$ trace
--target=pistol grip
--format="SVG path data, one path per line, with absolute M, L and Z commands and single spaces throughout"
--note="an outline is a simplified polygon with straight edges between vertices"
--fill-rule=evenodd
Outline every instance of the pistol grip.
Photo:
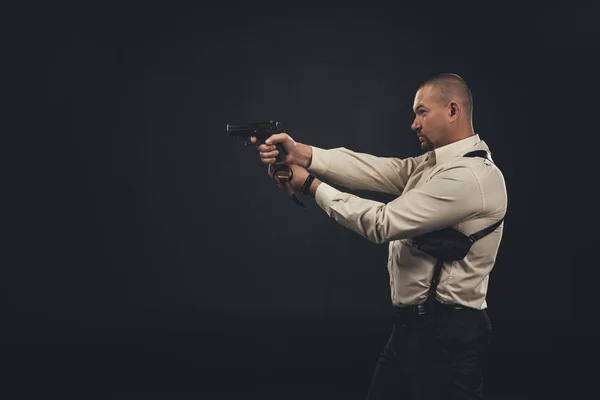
M 278 150 L 278 154 L 276 157 L 276 163 L 283 163 L 285 160 L 287 154 L 280 143 L 276 143 L 275 145 L 277 152 Z

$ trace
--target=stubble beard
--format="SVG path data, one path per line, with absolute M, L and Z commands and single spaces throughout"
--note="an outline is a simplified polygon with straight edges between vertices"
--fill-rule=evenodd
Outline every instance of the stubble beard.
M 433 150 L 433 146 L 431 142 L 426 138 L 424 136 L 424 141 L 420 142 L 421 149 L 425 152 L 427 152 Z

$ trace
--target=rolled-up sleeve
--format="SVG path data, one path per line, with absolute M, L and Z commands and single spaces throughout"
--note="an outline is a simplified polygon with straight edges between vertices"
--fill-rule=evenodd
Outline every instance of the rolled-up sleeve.
M 312 157 L 311 164 L 308 169 L 322 180 L 354 190 L 368 190 L 397 195 L 401 194 L 409 178 L 421 159 L 413 157 L 403 159 L 388 157 L 379 157 L 364 153 L 355 152 L 346 148 L 324 149 L 312 146 Z
M 327 214 L 341 225 L 357 233 L 375 243 L 384 243 L 389 241 L 415 237 L 421 234 L 451 226 L 480 213 L 483 207 L 483 198 L 480 184 L 476 176 L 468 167 L 456 166 L 440 172 L 420 186 L 404 193 L 396 199 L 386 204 L 340 191 L 324 183 L 320 184 L 315 194 L 315 201 Z

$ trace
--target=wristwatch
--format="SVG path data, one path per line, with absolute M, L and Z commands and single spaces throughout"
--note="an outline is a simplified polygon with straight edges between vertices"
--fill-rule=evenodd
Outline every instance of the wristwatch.
M 304 183 L 301 191 L 303 195 L 307 197 L 311 197 L 310 191 L 310 187 L 312 183 L 316 177 L 314 174 L 309 174 Z

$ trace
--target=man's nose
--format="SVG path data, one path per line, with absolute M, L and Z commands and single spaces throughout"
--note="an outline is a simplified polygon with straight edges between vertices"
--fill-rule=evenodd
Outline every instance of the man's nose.
M 411 128 L 414 131 L 418 131 L 420 128 L 420 124 L 416 121 L 418 120 L 416 120 L 412 123 Z

